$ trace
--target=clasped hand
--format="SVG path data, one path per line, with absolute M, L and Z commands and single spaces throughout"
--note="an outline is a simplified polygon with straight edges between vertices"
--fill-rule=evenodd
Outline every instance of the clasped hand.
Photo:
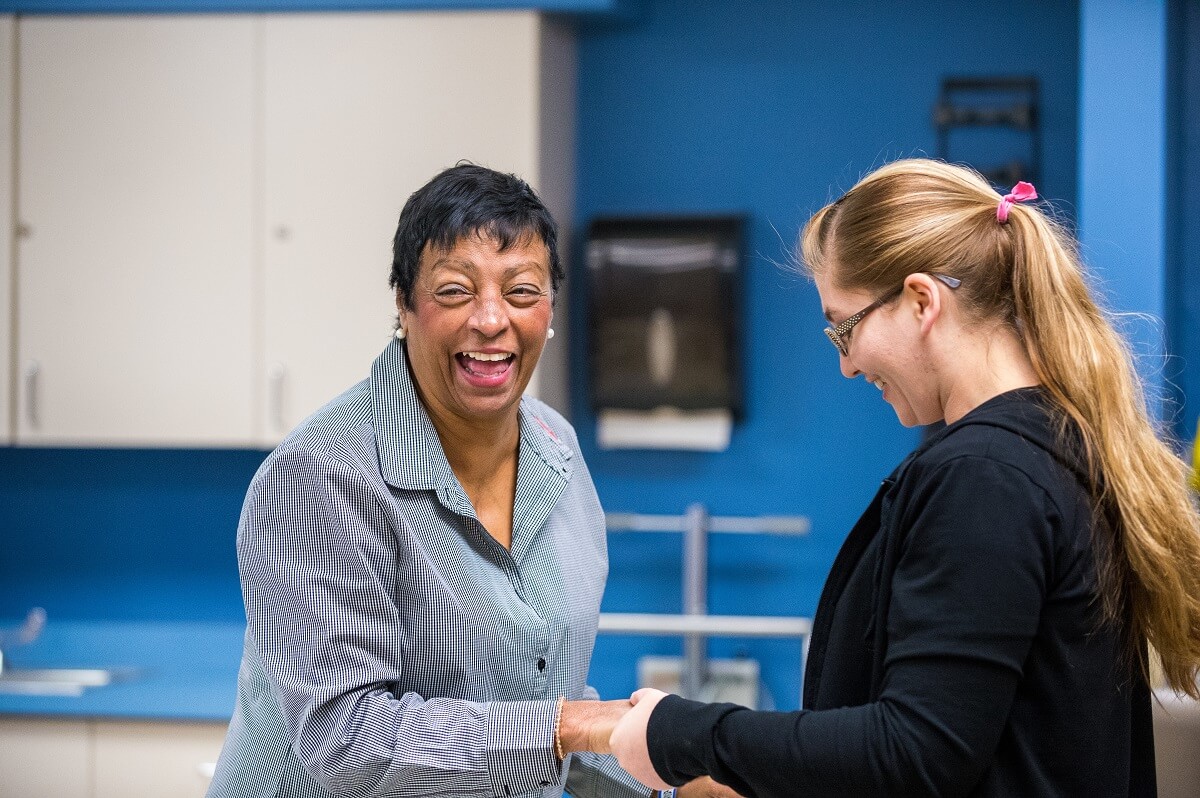
M 651 761 L 647 744 L 647 730 L 650 717 L 658 702 L 668 694 L 658 690 L 645 688 L 635 692 L 628 701 L 575 701 L 565 703 L 560 721 L 559 733 L 564 753 L 579 751 L 614 754 L 621 767 L 640 782 L 653 789 L 663 790 L 672 787 L 659 777 Z M 681 795 L 714 796 L 737 796 L 732 790 L 705 777 L 691 782 L 679 791 Z

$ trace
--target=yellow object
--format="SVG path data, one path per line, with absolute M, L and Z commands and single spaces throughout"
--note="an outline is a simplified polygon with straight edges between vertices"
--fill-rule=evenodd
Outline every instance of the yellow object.
M 1198 425 L 1197 433 L 1193 447 L 1193 464 L 1189 482 L 1193 490 L 1200 493 L 1200 425 Z

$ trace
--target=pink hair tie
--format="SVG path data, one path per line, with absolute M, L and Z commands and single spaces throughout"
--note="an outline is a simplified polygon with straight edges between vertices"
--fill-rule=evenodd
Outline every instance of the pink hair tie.
M 1014 202 L 1020 202 L 1037 199 L 1038 197 L 1035 187 L 1030 183 L 1020 180 L 1013 188 L 1011 192 L 1002 197 L 997 208 L 996 216 L 999 223 L 1006 223 L 1008 218 L 1010 209 Z

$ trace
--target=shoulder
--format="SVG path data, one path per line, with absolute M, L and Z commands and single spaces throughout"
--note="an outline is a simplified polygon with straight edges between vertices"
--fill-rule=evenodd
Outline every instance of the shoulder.
M 939 471 L 956 461 L 969 472 L 972 464 L 981 469 L 996 468 L 1018 472 L 1026 480 L 1053 494 L 1069 493 L 1073 497 L 1086 489 L 1088 479 L 1077 437 L 1072 435 L 1073 428 L 1040 388 L 1020 388 L 994 397 L 973 410 L 961 419 L 933 435 L 897 470 L 899 474 L 911 470 L 913 477 Z
M 979 424 L 970 424 L 952 432 L 913 459 L 914 476 L 953 472 L 969 477 L 974 474 L 990 473 L 1024 481 L 1053 496 L 1074 495 L 1083 490 L 1083 485 L 1053 446 L 1053 435 L 1049 439 L 1008 427 Z
M 294 428 L 276 447 L 262 463 L 251 484 L 251 495 L 262 489 L 265 484 L 280 480 L 303 484 L 306 478 L 316 479 L 335 471 L 360 470 L 354 464 L 375 460 L 371 396 L 368 381 L 361 381 L 314 412 Z
M 972 554 L 986 561 L 1000 555 L 1016 558 L 1046 554 L 1074 542 L 1090 518 L 1090 501 L 1081 481 L 1048 450 L 1012 429 L 983 425 L 970 425 L 954 431 L 919 452 L 899 476 L 887 511 L 899 530 L 926 543 L 943 538 L 955 548 L 967 541 Z
M 369 381 L 363 380 L 348 389 L 315 411 L 294 428 L 278 446 L 277 451 L 303 449 L 316 454 L 330 454 L 344 448 L 352 442 L 365 436 L 373 437 L 372 412 L 372 399 Z

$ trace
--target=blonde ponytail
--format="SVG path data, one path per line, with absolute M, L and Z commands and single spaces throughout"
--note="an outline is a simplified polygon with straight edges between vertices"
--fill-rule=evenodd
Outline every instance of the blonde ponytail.
M 1175 690 L 1200 698 L 1197 676 L 1200 671 L 1200 522 L 1187 487 L 1188 466 L 1163 443 L 1149 420 L 1142 387 L 1127 346 L 1089 294 L 1076 258 L 1063 231 L 1034 209 L 1014 209 L 1010 219 L 1020 255 L 1014 259 L 1013 280 L 1014 305 L 1029 355 L 1044 387 L 1079 431 L 1097 505 L 1096 545 L 1101 596 L 1107 617 L 1126 622 L 1133 641 L 1147 640 L 1159 656 L 1166 683 Z
M 1094 540 L 1100 595 L 1106 618 L 1129 631 L 1129 655 L 1144 664 L 1147 642 L 1158 652 L 1167 686 L 1200 699 L 1200 517 L 1187 487 L 1187 465 L 1162 442 L 1150 420 L 1130 353 L 1103 310 L 1092 300 L 1071 236 L 1033 205 L 1011 205 L 1004 224 L 996 219 L 1000 195 L 972 170 L 931 160 L 915 159 L 894 162 L 868 175 L 838 201 L 822 209 L 806 224 L 801 243 L 803 265 L 815 274 L 829 274 L 839 287 L 883 294 L 915 272 L 942 272 L 963 281 L 956 294 L 966 314 L 1011 325 L 1021 338 L 1042 385 L 1063 414 L 1060 440 L 1066 446 L 1077 428 L 1096 510 Z

